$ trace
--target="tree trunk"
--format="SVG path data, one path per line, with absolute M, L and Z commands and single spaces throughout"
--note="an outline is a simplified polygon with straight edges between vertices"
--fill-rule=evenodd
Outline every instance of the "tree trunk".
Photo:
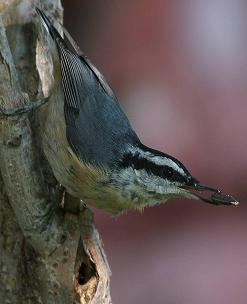
M 0 0 L 0 7 L 1 16 L 0 25 L 0 157 L 0 303 L 33 303 L 45 304 L 64 303 L 111 303 L 109 288 L 109 281 L 110 271 L 97 230 L 94 225 L 92 212 L 77 200 L 66 194 L 56 181 L 42 151 L 39 129 L 43 127 L 38 115 L 40 103 L 35 101 L 42 98 L 44 94 L 48 94 L 51 80 L 52 63 L 50 59 L 48 50 L 38 40 L 40 25 L 40 21 L 35 12 L 35 4 L 61 22 L 62 16 L 62 9 L 60 0 L 44 0 L 39 2 L 30 0 Z M 7 115 L 15 112 L 22 113 L 17 115 Z M 25 109 L 29 110 L 26 114 Z

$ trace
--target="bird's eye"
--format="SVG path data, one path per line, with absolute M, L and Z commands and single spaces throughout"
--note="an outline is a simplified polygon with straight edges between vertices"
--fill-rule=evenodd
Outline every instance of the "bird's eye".
M 164 176 L 168 178 L 172 178 L 174 173 L 174 170 L 172 168 L 168 166 L 164 166 L 163 168 L 163 172 Z

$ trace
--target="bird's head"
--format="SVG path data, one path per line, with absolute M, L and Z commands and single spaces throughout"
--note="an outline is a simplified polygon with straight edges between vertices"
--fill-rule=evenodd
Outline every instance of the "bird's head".
M 233 197 L 223 194 L 218 190 L 200 184 L 198 180 L 194 178 L 182 163 L 170 155 L 154 150 L 141 144 L 136 147 L 130 147 L 127 153 L 125 153 L 120 165 L 121 169 L 118 175 L 119 182 L 122 186 L 122 190 L 127 193 L 135 203 L 137 208 L 142 208 L 147 205 L 152 205 L 156 203 L 163 202 L 172 198 L 184 198 L 201 200 L 213 204 L 237 205 L 238 203 Z

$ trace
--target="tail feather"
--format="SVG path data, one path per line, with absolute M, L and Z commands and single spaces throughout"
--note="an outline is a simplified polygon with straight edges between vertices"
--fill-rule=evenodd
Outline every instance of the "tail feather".
M 74 40 L 65 28 L 61 25 L 65 39 L 63 38 L 54 26 L 53 24 L 43 11 L 36 7 L 36 11 L 37 13 L 41 18 L 43 24 L 48 32 L 54 40 L 55 41 L 58 48 L 59 53 L 61 57 L 61 61 L 64 62 L 64 58 L 61 54 L 65 55 L 64 54 L 64 50 L 68 51 L 73 54 L 77 56 L 81 61 L 84 64 L 91 70 L 95 77 L 102 87 L 105 92 L 111 96 L 115 98 L 115 96 L 110 87 L 107 83 L 103 76 L 91 62 L 83 53 L 78 46 Z M 68 55 L 67 53 L 65 57 Z
M 54 26 L 50 20 L 47 16 L 42 10 L 37 7 L 36 6 L 36 11 L 37 13 L 40 17 L 44 26 L 47 31 L 55 41 L 56 42 L 58 46 L 62 46 L 61 45 L 66 48 L 67 48 L 66 44 L 64 40 L 60 34 Z

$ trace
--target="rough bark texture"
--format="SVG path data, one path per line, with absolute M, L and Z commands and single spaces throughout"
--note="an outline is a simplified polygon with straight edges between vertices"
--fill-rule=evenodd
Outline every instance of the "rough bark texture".
M 80 202 L 64 193 L 56 181 L 42 151 L 38 129 L 39 124 L 37 110 L 24 114 L 13 116 L 7 116 L 3 113 L 10 113 L 30 101 L 34 101 L 48 93 L 51 82 L 48 72 L 53 70 L 47 52 L 38 42 L 39 21 L 34 10 L 35 4 L 48 12 L 56 18 L 61 20 L 62 8 L 59 0 L 46 0 L 41 2 L 28 0 L 5 1 L 1 0 L 0 5 L 1 18 L 0 23 L 0 174 L 0 303 L 45 303 L 111 303 L 109 288 L 109 280 L 110 272 L 98 233 L 94 225 L 92 212 L 87 207 L 81 207 Z

